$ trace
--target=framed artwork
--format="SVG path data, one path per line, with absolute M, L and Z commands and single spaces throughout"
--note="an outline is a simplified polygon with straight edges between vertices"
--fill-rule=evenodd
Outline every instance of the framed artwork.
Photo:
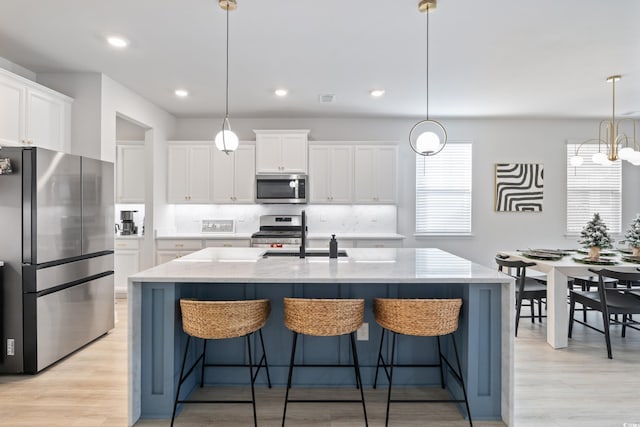
M 495 167 L 495 211 L 500 212 L 542 212 L 543 200 L 543 164 L 537 163 L 497 163 Z

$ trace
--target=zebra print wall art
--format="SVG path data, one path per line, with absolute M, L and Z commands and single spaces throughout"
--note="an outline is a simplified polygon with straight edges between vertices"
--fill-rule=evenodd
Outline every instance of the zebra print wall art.
M 495 165 L 496 188 L 495 197 L 495 210 L 499 212 L 538 212 L 542 211 L 543 201 L 543 164 L 521 163 L 514 163 L 510 164 L 500 163 Z

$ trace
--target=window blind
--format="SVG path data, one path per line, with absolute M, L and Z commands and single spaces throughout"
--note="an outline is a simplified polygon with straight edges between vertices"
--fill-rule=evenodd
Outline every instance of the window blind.
M 619 233 L 621 229 L 621 161 L 616 161 L 609 165 L 601 165 L 591 162 L 591 156 L 598 152 L 598 144 L 585 144 L 580 148 L 579 155 L 584 158 L 584 163 L 578 167 L 571 166 L 569 162 L 579 144 L 567 143 L 567 234 L 579 233 L 582 229 L 592 218 L 594 213 L 599 213 L 611 233 Z M 607 150 L 602 146 L 600 150 Z
M 424 157 L 416 154 L 416 234 L 471 234 L 472 171 L 472 144 L 468 142 L 450 142 L 443 151 L 433 157 Z

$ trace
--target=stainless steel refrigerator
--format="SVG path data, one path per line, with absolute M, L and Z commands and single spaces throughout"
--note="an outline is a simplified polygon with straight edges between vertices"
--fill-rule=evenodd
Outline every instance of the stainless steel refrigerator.
M 114 327 L 114 296 L 113 261 L 114 226 L 114 183 L 112 163 L 36 148 L 2 147 L 0 153 L 0 261 L 4 261 L 4 277 L 0 298 L 0 325 L 1 335 L 0 373 L 36 373 L 104 334 Z

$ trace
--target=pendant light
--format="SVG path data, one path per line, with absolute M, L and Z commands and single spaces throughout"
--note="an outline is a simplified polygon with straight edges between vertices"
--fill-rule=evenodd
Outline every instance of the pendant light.
M 593 143 L 598 143 L 598 152 L 593 155 L 591 159 L 593 163 L 604 165 L 608 165 L 617 160 L 625 160 L 634 165 L 640 165 L 640 149 L 636 137 L 636 128 L 635 121 L 629 118 L 625 118 L 616 120 L 615 99 L 615 94 L 616 82 L 622 79 L 620 74 L 608 77 L 606 81 L 612 84 L 612 113 L 611 120 L 604 120 L 600 122 L 598 138 L 589 139 L 580 144 L 575 151 L 575 155 L 570 158 L 570 165 L 576 167 L 580 166 L 584 163 L 584 159 L 579 155 L 579 150 L 584 144 Z M 627 122 L 627 130 L 631 130 L 630 136 L 624 133 L 620 126 Z M 602 151 L 603 146 L 605 151 Z
M 426 119 L 415 124 L 412 128 L 409 135 L 409 142 L 412 149 L 418 154 L 422 156 L 432 156 L 437 154 L 443 150 L 447 142 L 447 132 L 443 125 L 437 121 L 430 119 L 429 114 L 429 14 L 434 11 L 437 5 L 437 0 L 420 0 L 418 7 L 419 11 L 427 13 L 426 22 L 427 37 L 426 48 L 426 75 L 427 97 L 427 112 Z
M 236 150 L 239 144 L 239 140 L 236 134 L 232 131 L 230 126 L 228 109 L 229 99 L 229 12 L 237 8 L 236 0 L 219 0 L 219 6 L 226 11 L 226 82 L 225 105 L 225 116 L 222 124 L 222 128 L 215 137 L 215 144 L 217 149 L 227 154 Z

